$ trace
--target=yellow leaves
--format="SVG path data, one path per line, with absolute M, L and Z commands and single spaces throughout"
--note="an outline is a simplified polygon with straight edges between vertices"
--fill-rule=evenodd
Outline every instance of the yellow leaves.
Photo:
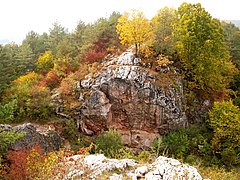
M 36 64 L 37 64 L 37 69 L 41 71 L 45 71 L 50 70 L 53 66 L 53 56 L 51 52 L 50 51 L 46 51 L 44 54 L 39 57 Z
M 212 141 L 212 146 L 220 148 L 220 145 L 224 143 L 224 139 L 227 139 L 229 144 L 227 145 L 230 145 L 234 147 L 238 146 L 240 143 L 240 110 L 238 106 L 234 106 L 232 102 L 232 101 L 226 101 L 221 102 L 215 102 L 213 108 L 209 113 L 209 118 L 210 116 L 209 123 L 210 127 L 213 129 L 214 133 L 214 137 Z
M 132 12 L 127 12 L 122 16 L 118 19 L 118 23 L 116 27 L 117 31 L 118 35 L 119 33 L 119 38 L 122 44 L 127 45 L 147 44 L 150 45 L 153 39 L 153 36 L 152 27 L 149 21 L 144 15 L 142 12 L 134 10 L 130 11 Z
M 28 177 L 31 179 L 47 179 L 54 178 L 55 176 L 53 173 L 55 168 L 58 166 L 58 156 L 57 152 L 51 152 L 45 155 L 41 155 L 39 152 L 34 149 L 33 148 L 30 152 L 30 153 L 27 158 L 27 167 Z
M 0 155 L 0 177 L 2 177 L 3 170 L 4 166 L 2 164 L 2 157 Z
M 173 63 L 173 61 L 170 61 L 167 56 L 163 56 L 162 54 L 160 55 L 159 56 L 157 60 L 158 65 L 161 67 L 165 67 Z
M 25 75 L 21 76 L 17 79 L 12 82 L 16 85 L 31 84 L 38 81 L 41 77 L 42 76 L 34 72 L 30 72 L 32 73 L 29 73 Z
M 74 90 L 76 87 L 76 81 L 74 79 L 74 75 L 73 73 L 71 74 L 66 78 L 61 81 L 60 88 L 61 93 L 63 93 L 65 95 L 70 95 L 74 94 Z

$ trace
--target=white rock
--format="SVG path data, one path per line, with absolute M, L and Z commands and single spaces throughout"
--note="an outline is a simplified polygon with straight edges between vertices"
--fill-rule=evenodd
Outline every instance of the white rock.
M 114 173 L 113 175 L 108 178 L 111 180 L 122 180 L 123 178 L 124 177 L 120 174 L 121 175 Z
M 93 167 L 91 166 L 102 164 L 103 161 L 107 159 L 103 154 L 100 154 L 96 155 L 90 155 L 84 158 L 84 160 L 85 164 L 89 167 Z
M 136 176 L 139 177 L 144 177 L 144 176 L 148 171 L 148 167 L 146 166 L 140 166 L 142 167 L 138 167 L 135 171 Z

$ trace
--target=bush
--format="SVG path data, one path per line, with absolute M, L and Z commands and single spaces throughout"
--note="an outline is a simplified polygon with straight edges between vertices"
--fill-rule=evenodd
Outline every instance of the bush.
M 95 145 L 96 151 L 96 152 L 101 153 L 108 157 L 114 157 L 114 155 L 122 148 L 121 135 L 115 130 L 111 130 L 111 129 L 108 131 L 106 131 L 101 134 L 96 138 L 95 142 L 96 146 Z
M 0 155 L 4 154 L 7 150 L 7 148 L 8 146 L 13 144 L 16 141 L 24 137 L 27 134 L 24 132 L 8 131 L 1 131 L 1 128 L 0 130 Z
M 22 149 L 24 150 L 16 151 L 8 151 L 7 154 L 7 158 L 10 162 L 9 170 L 8 171 L 7 178 L 5 179 L 18 179 L 22 180 L 27 179 L 28 174 L 27 173 L 27 158 L 30 153 L 30 150 L 28 149 Z
M 43 73 L 41 74 L 45 74 L 52 68 L 53 68 L 54 65 L 53 60 L 53 56 L 51 52 L 50 51 L 46 51 L 43 55 L 39 56 L 39 57 L 36 64 L 37 64 L 37 68 L 36 69 L 37 71 Z
M 0 154 L 0 179 L 3 179 L 4 171 L 4 167 L 5 167 L 2 163 L 2 156 Z
M 65 139 L 69 140 L 70 143 L 73 144 L 77 142 L 78 140 L 78 132 L 77 128 L 75 124 L 72 120 L 65 120 L 67 121 L 63 121 L 62 124 L 62 125 L 64 128 L 61 133 L 61 137 L 65 138 Z
M 17 101 L 18 100 L 14 99 L 13 100 L 3 105 L 0 105 L 0 124 L 10 123 L 14 120 L 14 116 L 17 106 Z
M 5 95 L 4 102 L 13 102 L 17 103 L 12 105 L 15 109 L 13 107 L 11 113 L 9 117 L 13 119 L 13 111 L 14 109 L 14 114 L 17 118 L 17 116 L 21 118 L 26 117 L 28 117 L 36 119 L 44 118 L 48 117 L 51 113 L 49 105 L 51 100 L 49 88 L 40 84 L 39 82 L 41 81 L 42 77 L 41 75 L 34 73 L 36 72 L 32 72 L 26 75 L 22 76 L 21 76 L 12 83 L 10 88 L 7 90 Z
M 84 59 L 83 62 L 86 63 L 93 64 L 91 63 L 97 62 L 101 62 L 107 54 L 107 53 L 108 52 L 104 51 L 97 52 L 95 51 L 90 50 L 86 52 L 83 58 Z
M 220 158 L 222 163 L 228 165 L 228 166 L 233 165 L 239 164 L 240 163 L 240 159 L 239 155 L 240 151 L 240 110 L 238 106 L 233 105 L 232 101 L 224 101 L 222 102 L 215 102 L 213 107 L 211 111 L 209 113 L 209 120 L 208 122 L 210 126 L 213 130 L 214 134 L 213 138 L 211 142 L 214 153 Z
M 136 159 L 140 162 L 147 163 L 145 162 L 150 163 L 153 161 L 152 154 L 148 151 L 142 151 L 137 155 Z
M 53 89 L 59 86 L 61 78 L 60 80 L 60 78 L 57 73 L 54 69 L 51 69 L 45 76 L 43 80 L 42 80 L 40 84 L 44 86 L 46 86 L 50 88 L 51 89 Z
M 41 149 L 38 145 L 34 145 L 36 146 L 30 149 L 26 148 L 18 151 L 8 151 L 7 155 L 7 159 L 10 161 L 10 165 L 8 169 L 7 173 L 5 176 L 6 179 L 18 179 L 22 180 L 29 179 L 53 179 L 61 172 L 57 169 L 59 163 L 58 158 L 62 158 L 59 152 L 51 152 L 47 154 L 43 155 L 43 149 Z
M 214 155 L 212 152 L 211 146 L 210 142 L 212 138 L 212 132 L 204 126 L 192 126 L 186 129 L 179 129 L 166 135 L 165 136 L 156 138 L 153 142 L 152 150 L 155 152 L 157 156 L 162 155 L 164 155 L 177 158 L 186 161 L 186 162 L 191 163 L 195 164 L 195 162 L 193 163 L 193 159 L 197 159 L 198 163 L 200 158 L 205 164 L 213 163 L 213 162 L 217 163 L 216 158 L 215 160 Z
M 188 152 L 189 148 L 189 140 L 187 135 L 184 129 L 179 129 L 178 131 L 170 133 L 163 137 L 163 139 L 159 138 L 155 139 L 153 143 L 153 151 L 154 149 L 158 156 L 161 151 L 164 155 L 173 156 L 176 158 L 183 159 Z

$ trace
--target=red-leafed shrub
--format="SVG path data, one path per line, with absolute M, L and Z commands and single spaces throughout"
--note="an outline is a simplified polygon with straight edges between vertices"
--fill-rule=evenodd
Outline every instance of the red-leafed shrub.
M 28 161 L 28 157 L 32 151 L 36 152 L 40 154 L 41 154 L 43 150 L 37 145 L 35 145 L 35 147 L 31 149 L 32 150 L 26 148 L 26 149 L 21 150 L 17 151 L 8 151 L 7 154 L 7 158 L 10 162 L 10 164 L 8 172 L 6 176 L 6 179 L 11 179 L 26 180 L 28 176 L 28 170 L 27 172 L 28 166 L 27 167 Z
M 105 51 L 99 51 L 99 52 L 92 50 L 88 50 L 85 54 L 83 58 L 83 62 L 91 64 L 95 62 L 100 62 L 107 54 L 107 52 Z
M 57 87 L 60 83 L 61 78 L 59 77 L 56 71 L 57 70 L 51 69 L 46 75 L 41 82 L 41 85 L 46 86 L 47 86 L 51 89 L 53 89 Z

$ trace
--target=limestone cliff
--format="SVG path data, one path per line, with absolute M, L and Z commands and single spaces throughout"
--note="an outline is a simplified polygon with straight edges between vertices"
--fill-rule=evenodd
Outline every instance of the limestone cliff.
M 76 108 L 75 112 L 82 131 L 88 134 L 95 133 L 112 128 L 117 130 L 122 134 L 123 142 L 134 147 L 149 147 L 155 137 L 177 128 L 185 126 L 187 122 L 184 107 L 183 86 L 180 78 L 174 69 L 167 68 L 161 69 L 159 73 L 143 67 L 141 64 L 141 59 L 137 58 L 130 52 L 124 52 L 121 56 L 109 58 L 107 61 L 102 64 L 102 71 L 87 76 L 82 80 L 77 83 L 77 88 L 80 93 L 78 100 L 82 102 L 80 107 Z

